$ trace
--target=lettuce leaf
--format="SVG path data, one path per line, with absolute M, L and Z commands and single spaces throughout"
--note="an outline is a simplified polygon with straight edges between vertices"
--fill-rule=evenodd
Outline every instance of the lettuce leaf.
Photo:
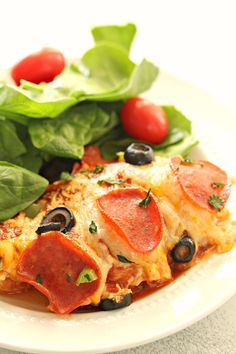
M 136 33 L 136 26 L 132 23 L 127 23 L 129 24 L 123 26 L 111 25 L 95 27 L 92 28 L 92 33 L 95 43 L 98 43 L 102 41 L 106 41 L 114 43 L 117 45 L 119 45 L 128 52 L 129 52 L 135 35 Z
M 42 90 L 37 91 L 33 90 L 31 85 L 27 88 L 18 87 L 10 84 L 0 84 L 0 114 L 6 116 L 10 113 L 14 113 L 16 114 L 34 118 L 43 117 L 55 117 L 69 107 L 75 104 L 76 102 L 75 98 L 67 96 L 55 89 L 51 88 L 49 84 L 41 84 L 36 86 L 42 86 Z
M 123 26 L 109 26 L 93 27 L 92 32 L 95 43 L 94 47 L 88 50 L 78 62 L 69 63 L 62 73 L 49 83 L 36 84 L 22 80 L 20 87 L 0 82 L 0 161 L 0 174 L 1 187 L 0 192 L 0 221 L 11 217 L 28 206 L 43 193 L 47 185 L 47 181 L 34 173 L 39 171 L 45 159 L 49 165 L 53 156 L 63 159 L 80 159 L 84 152 L 84 146 L 91 144 L 96 144 L 101 147 L 102 153 L 106 159 L 114 159 L 118 151 L 123 150 L 135 140 L 126 135 L 119 122 L 119 112 L 124 100 L 142 93 L 150 88 L 158 74 L 158 68 L 145 58 L 138 66 L 130 59 L 129 53 L 136 31 L 135 25 L 129 24 Z M 169 120 L 169 134 L 163 143 L 152 146 L 156 153 L 165 156 L 170 156 L 178 154 L 186 155 L 197 142 L 191 131 L 191 122 L 180 112 L 172 106 L 163 106 Z
M 138 66 L 130 60 L 128 51 L 130 47 L 135 34 L 136 28 L 132 23 L 125 26 L 104 26 L 94 28 L 92 32 L 96 43 L 94 47 L 86 52 L 77 64 L 68 65 L 63 72 L 59 75 L 50 83 L 42 83 L 38 85 L 22 80 L 20 87 L 2 83 L 0 85 L 0 114 L 7 116 L 13 113 L 19 115 L 34 118 L 54 118 L 72 106 L 86 100 L 99 101 L 116 101 L 128 98 L 141 93 L 150 88 L 158 74 L 158 69 L 154 64 L 144 59 Z

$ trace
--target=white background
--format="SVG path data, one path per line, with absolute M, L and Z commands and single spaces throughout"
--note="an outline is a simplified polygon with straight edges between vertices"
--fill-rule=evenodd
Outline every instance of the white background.
M 235 111 L 236 101 L 236 1 L 232 0 L 217 1 L 205 0 L 168 0 L 162 1 L 144 0 L 107 0 L 64 0 L 0 0 L 0 66 L 9 67 L 25 55 L 46 46 L 54 47 L 62 50 L 66 56 L 78 57 L 93 43 L 88 30 L 92 25 L 134 22 L 138 25 L 138 31 L 132 53 L 133 58 L 138 61 L 144 56 L 154 61 L 162 68 L 204 89 Z M 172 352 L 179 353 L 178 348 L 182 348 L 183 354 L 192 353 L 235 353 L 235 339 L 234 334 L 236 322 L 231 310 L 235 311 L 236 297 L 209 319 L 205 320 L 185 331 L 161 342 L 155 346 L 147 346 L 135 353 L 168 353 Z M 219 340 L 222 335 L 222 340 L 214 343 L 214 332 Z M 227 323 L 231 317 L 231 321 L 227 329 Z M 228 349 L 224 350 L 223 341 Z M 8 353 L 0 349 L 1 353 Z
M 27 53 L 48 46 L 59 48 L 68 56 L 78 57 L 93 43 L 89 33 L 89 28 L 93 25 L 102 24 L 125 23 L 129 21 L 135 22 L 138 27 L 138 32 L 133 49 L 133 58 L 137 60 L 144 56 L 155 61 L 160 67 L 201 87 L 219 99 L 223 101 L 235 111 L 236 97 L 236 1 L 232 0 L 217 1 L 203 0 L 168 0 L 162 1 L 144 0 L 93 0 L 39 0 L 0 0 L 0 66 L 10 66 Z

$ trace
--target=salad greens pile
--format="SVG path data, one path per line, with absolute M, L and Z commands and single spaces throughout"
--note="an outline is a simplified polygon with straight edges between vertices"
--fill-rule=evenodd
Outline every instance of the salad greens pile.
M 0 181 L 1 185 L 0 194 L 0 221 L 11 217 L 28 206 L 44 192 L 48 182 L 38 174 L 44 162 L 49 160 L 53 157 L 71 158 L 77 160 L 83 156 L 85 146 L 89 144 L 95 144 L 99 146 L 105 159 L 114 159 L 117 152 L 126 148 L 130 143 L 135 141 L 124 132 L 120 124 L 119 112 L 124 101 L 131 97 L 136 96 L 149 89 L 158 75 L 158 68 L 153 64 L 145 59 L 138 66 L 129 58 L 129 52 L 137 29 L 133 23 L 122 26 L 104 26 L 92 28 L 92 34 L 95 42 L 94 47 L 90 49 L 76 62 L 69 62 L 64 71 L 51 82 L 36 84 L 21 79 L 20 87 L 6 83 L 0 83 L 0 161 Z M 170 130 L 166 139 L 162 144 L 152 146 L 157 153 L 164 156 L 179 154 L 186 155 L 197 142 L 191 132 L 191 122 L 172 106 L 164 106 L 169 122 Z

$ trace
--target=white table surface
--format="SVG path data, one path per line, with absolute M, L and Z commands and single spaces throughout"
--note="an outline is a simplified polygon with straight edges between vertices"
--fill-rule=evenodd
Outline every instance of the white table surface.
M 139 28 L 133 49 L 133 58 L 138 60 L 144 55 L 160 65 L 160 67 L 199 86 L 235 111 L 236 101 L 236 63 L 235 36 L 236 32 L 235 9 L 236 4 L 234 0 L 219 1 L 215 0 L 171 0 L 147 0 L 143 1 L 129 0 L 112 1 L 108 0 L 88 0 L 84 1 L 74 0 L 43 0 L 39 1 L 25 0 L 5 0 L 0 2 L 0 22 L 1 44 L 0 66 L 9 66 L 27 53 L 48 46 L 58 48 L 68 55 L 75 57 L 81 54 L 92 43 L 88 30 L 91 25 L 109 23 L 125 23 L 129 21 L 135 22 Z M 139 354 L 143 353 L 174 354 L 236 354 L 236 295 L 231 300 L 211 315 L 181 332 L 148 345 L 124 351 L 123 354 Z M 0 348 L 0 354 L 9 354 L 14 352 Z

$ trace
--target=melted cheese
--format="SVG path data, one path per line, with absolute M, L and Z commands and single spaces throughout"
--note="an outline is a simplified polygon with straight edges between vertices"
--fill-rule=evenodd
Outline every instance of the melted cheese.
M 0 269 L 0 290 L 10 291 L 6 285 L 6 278 L 15 282 L 19 281 L 16 271 L 16 266 L 20 256 L 27 246 L 38 236 L 35 232 L 45 214 L 49 211 L 60 206 L 67 206 L 74 214 L 76 223 L 67 236 L 76 240 L 80 247 L 90 255 L 97 263 L 101 270 L 102 278 L 101 285 L 94 295 L 87 300 L 83 305 L 91 303 L 96 304 L 103 298 L 112 297 L 113 292 L 108 290 L 108 282 L 114 282 L 117 290 L 116 294 L 125 294 L 130 292 L 132 287 L 138 286 L 142 281 L 164 283 L 173 278 L 168 260 L 168 254 L 180 238 L 184 230 L 188 231 L 189 235 L 193 238 L 197 246 L 216 245 L 219 252 L 230 250 L 236 240 L 236 223 L 230 221 L 229 216 L 224 210 L 217 216 L 193 204 L 184 194 L 170 169 L 168 160 L 164 158 L 158 158 L 151 164 L 140 167 L 127 164 L 122 162 L 107 165 L 103 173 L 89 177 L 79 174 L 71 181 L 56 182 L 51 191 L 45 193 L 39 201 L 42 207 L 41 212 L 33 219 L 29 219 L 22 211 L 17 217 L 0 224 L 0 256 L 1 260 Z M 98 180 L 107 178 L 114 179 L 124 179 L 132 185 L 144 187 L 147 191 L 150 187 L 157 200 L 164 222 L 164 233 L 161 242 L 153 251 L 146 254 L 137 253 L 127 246 L 126 242 L 105 222 L 98 208 L 96 200 L 110 189 L 123 187 L 116 185 L 109 186 L 99 185 Z M 96 223 L 98 229 L 97 233 L 90 234 L 89 227 L 92 220 Z M 116 255 L 122 255 L 134 263 L 131 264 L 121 263 Z M 19 283 L 19 289 L 23 285 Z

